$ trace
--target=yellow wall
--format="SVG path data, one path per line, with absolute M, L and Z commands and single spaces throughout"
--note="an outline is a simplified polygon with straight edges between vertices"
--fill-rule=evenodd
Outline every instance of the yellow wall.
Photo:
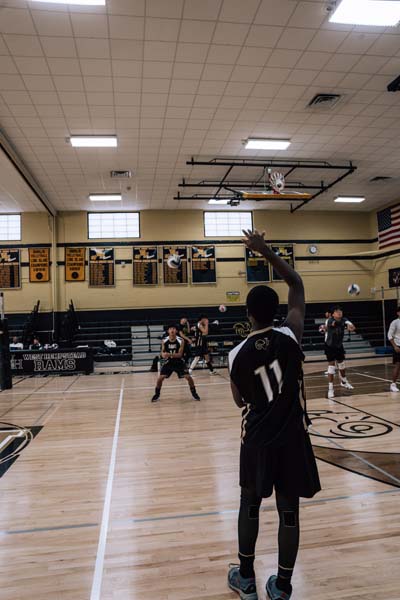
M 371 299 L 371 290 L 382 275 L 387 278 L 385 262 L 371 260 L 359 260 L 355 255 L 353 260 L 321 260 L 328 256 L 347 256 L 351 254 L 367 252 L 376 248 L 376 243 L 346 243 L 347 239 L 372 240 L 376 235 L 376 216 L 365 213 L 311 212 L 307 211 L 294 213 L 260 210 L 253 213 L 255 227 L 267 231 L 267 236 L 275 240 L 291 240 L 295 245 L 295 257 L 308 257 L 308 244 L 314 242 L 318 244 L 320 261 L 298 260 L 296 267 L 303 277 L 308 301 L 337 301 L 349 299 L 346 291 L 349 284 L 355 282 L 361 286 L 362 292 L 358 299 Z M 56 287 L 54 309 L 64 311 L 72 298 L 77 309 L 109 309 L 143 307 L 216 305 L 226 301 L 226 291 L 240 291 L 240 301 L 244 302 L 249 286 L 245 278 L 245 262 L 217 262 L 217 285 L 205 285 L 137 287 L 132 286 L 132 264 L 116 265 L 116 286 L 112 288 L 89 288 L 88 281 L 65 283 L 64 278 L 64 269 L 62 265 L 54 266 Z M 204 240 L 202 211 L 185 210 L 181 211 L 141 211 L 141 239 L 134 242 L 152 242 L 175 241 L 190 242 Z M 28 267 L 22 267 L 22 290 L 5 291 L 7 312 L 19 312 L 30 311 L 35 301 L 40 298 L 42 311 L 52 309 L 52 284 L 28 283 Z M 88 243 L 87 230 L 87 212 L 63 212 L 57 216 L 56 237 L 58 244 Z M 23 244 L 52 243 L 51 221 L 44 213 L 24 213 L 22 222 Z M 232 238 L 222 238 L 223 244 L 218 244 L 216 251 L 217 258 L 237 258 L 245 256 L 243 245 L 232 244 Z M 115 246 L 115 256 L 116 260 L 132 260 L 132 247 L 121 247 Z M 281 301 L 286 302 L 286 284 L 278 282 L 272 284 L 280 295 Z M 64 247 L 57 247 L 57 262 L 64 262 Z M 22 251 L 22 262 L 28 262 L 28 252 L 25 247 Z M 338 244 L 326 243 L 322 240 L 344 240 Z M 93 241 L 93 245 L 98 246 L 103 242 Z M 375 278 L 375 263 L 377 267 L 377 277 Z

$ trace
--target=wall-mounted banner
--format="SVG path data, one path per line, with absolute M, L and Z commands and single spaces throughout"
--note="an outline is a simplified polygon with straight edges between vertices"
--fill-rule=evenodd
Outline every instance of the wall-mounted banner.
M 191 259 L 192 281 L 193 284 L 211 284 L 216 283 L 216 269 L 215 246 L 211 245 L 204 245 L 200 246 L 191 246 Z
M 29 248 L 29 282 L 40 282 L 42 283 L 50 281 L 50 248 Z
M 20 268 L 20 250 L 16 249 L 10 249 L 2 248 L 0 251 L 0 289 L 16 289 L 21 287 Z
M 97 248 L 93 247 L 89 249 L 89 285 L 92 287 L 106 287 L 115 285 L 114 248 L 105 247 Z
M 270 282 L 270 270 L 268 261 L 261 255 L 257 252 L 252 251 L 248 248 L 245 248 L 246 258 L 246 277 L 248 283 L 259 282 Z
M 163 246 L 163 278 L 164 284 L 188 284 L 187 246 L 185 246 Z
M 400 268 L 392 268 L 394 269 L 389 269 L 388 273 L 389 277 L 389 287 L 392 288 L 400 287 Z
M 295 267 L 294 258 L 294 245 L 280 245 L 282 246 L 274 245 L 271 246 L 272 251 L 290 264 L 293 268 Z M 282 277 L 272 268 L 272 281 L 282 281 Z
M 65 281 L 70 282 L 85 281 L 85 270 L 86 248 L 82 247 L 65 247 Z
M 133 247 L 133 285 L 158 285 L 158 249 L 155 245 L 151 247 Z
M 227 302 L 239 302 L 240 300 L 240 291 L 227 291 L 226 294 L 226 298 Z

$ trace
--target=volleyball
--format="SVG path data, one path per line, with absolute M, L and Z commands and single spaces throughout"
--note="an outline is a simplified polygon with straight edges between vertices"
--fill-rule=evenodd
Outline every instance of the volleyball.
M 219 312 L 224 313 L 227 311 L 227 307 L 226 306 L 221 304 L 219 307 Z
M 348 290 L 348 294 L 351 295 L 356 296 L 360 294 L 360 287 L 358 284 L 352 283 L 354 284 L 349 285 Z
M 174 269 L 178 269 L 181 265 L 181 257 L 177 254 L 173 254 L 168 257 L 167 262 L 168 267 Z

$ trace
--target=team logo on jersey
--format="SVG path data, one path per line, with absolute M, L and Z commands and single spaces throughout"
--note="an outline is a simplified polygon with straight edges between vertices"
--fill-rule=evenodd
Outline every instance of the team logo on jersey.
M 260 339 L 256 340 L 255 345 L 256 350 L 265 350 L 269 345 L 269 340 L 266 338 L 262 338 L 264 339 Z
M 249 322 L 238 322 L 233 326 L 234 332 L 238 335 L 243 338 L 247 337 L 251 330 L 251 326 Z

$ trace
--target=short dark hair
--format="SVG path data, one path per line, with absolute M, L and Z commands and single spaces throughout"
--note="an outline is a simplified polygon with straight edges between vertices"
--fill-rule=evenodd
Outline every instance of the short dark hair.
M 333 307 L 332 308 L 332 314 L 336 311 L 342 311 L 343 313 L 343 310 L 342 306 L 338 305 L 337 305 Z
M 167 331 L 168 331 L 173 328 L 177 330 L 178 332 L 178 327 L 174 324 L 170 324 L 169 326 L 168 324 Z
M 199 321 L 205 318 L 208 318 L 208 316 L 204 314 L 201 314 L 199 318 Z
M 265 324 L 271 324 L 277 312 L 279 304 L 279 298 L 276 292 L 271 288 L 265 285 L 260 285 L 251 289 L 247 296 L 246 302 L 248 314 L 252 316 L 258 323 Z
M 400 306 L 398 306 L 396 310 L 396 312 L 400 312 Z

